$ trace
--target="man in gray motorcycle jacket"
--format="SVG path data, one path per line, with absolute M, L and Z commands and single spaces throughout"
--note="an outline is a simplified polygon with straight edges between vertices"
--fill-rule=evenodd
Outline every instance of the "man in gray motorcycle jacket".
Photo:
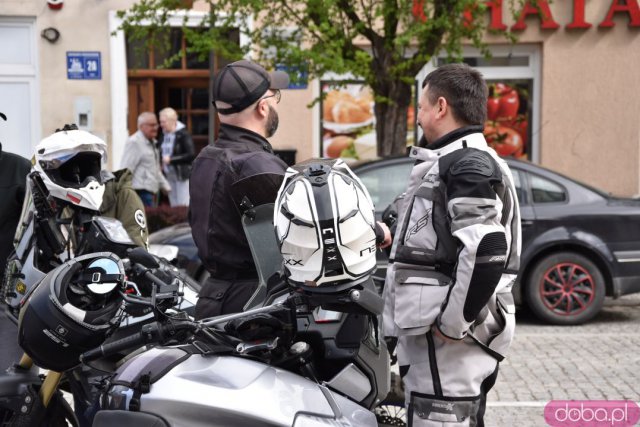
M 521 242 L 519 207 L 511 173 L 507 165 L 487 144 L 482 134 L 486 114 L 487 86 L 480 73 L 463 64 L 450 64 L 439 67 L 426 77 L 420 98 L 417 121 L 424 132 L 426 147 L 412 147 L 410 156 L 416 159 L 404 198 L 399 202 L 398 219 L 385 286 L 384 330 L 387 337 L 397 337 L 397 357 L 404 383 L 411 426 L 417 426 L 482 426 L 487 393 L 496 381 L 499 360 L 503 359 L 513 337 L 515 322 L 511 289 L 518 270 Z

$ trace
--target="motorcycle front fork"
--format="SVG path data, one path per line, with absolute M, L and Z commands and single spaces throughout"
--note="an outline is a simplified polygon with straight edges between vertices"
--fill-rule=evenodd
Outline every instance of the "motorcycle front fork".
M 42 403 L 45 408 L 48 406 L 52 398 L 56 392 L 62 376 L 62 372 L 49 371 L 46 376 L 39 390 L 39 396 Z M 31 369 L 33 365 L 33 360 L 25 352 L 18 363 L 19 368 L 27 370 Z

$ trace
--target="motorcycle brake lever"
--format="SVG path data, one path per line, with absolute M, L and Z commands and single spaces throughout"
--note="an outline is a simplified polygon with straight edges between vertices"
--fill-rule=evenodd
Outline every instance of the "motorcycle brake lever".
M 245 342 L 239 343 L 236 347 L 236 352 L 242 354 L 247 354 L 255 351 L 264 350 L 273 350 L 277 347 L 279 338 L 277 337 L 270 340 L 264 340 L 252 342 Z

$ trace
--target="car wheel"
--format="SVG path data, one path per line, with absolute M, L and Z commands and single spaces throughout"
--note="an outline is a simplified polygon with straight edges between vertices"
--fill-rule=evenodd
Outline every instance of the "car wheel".
M 594 263 L 584 256 L 571 252 L 559 252 L 546 257 L 541 260 L 536 264 L 528 278 L 526 292 L 528 305 L 537 317 L 546 322 L 561 325 L 574 325 L 583 323 L 593 318 L 603 306 L 605 294 L 604 278 L 600 270 Z

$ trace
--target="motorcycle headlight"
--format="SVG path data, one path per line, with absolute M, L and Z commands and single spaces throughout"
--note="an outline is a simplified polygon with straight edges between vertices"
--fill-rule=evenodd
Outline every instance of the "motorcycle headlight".
M 112 242 L 122 244 L 135 244 L 128 235 L 126 230 L 120 221 L 116 219 L 104 217 L 95 217 L 93 218 L 102 229 L 104 233 Z

